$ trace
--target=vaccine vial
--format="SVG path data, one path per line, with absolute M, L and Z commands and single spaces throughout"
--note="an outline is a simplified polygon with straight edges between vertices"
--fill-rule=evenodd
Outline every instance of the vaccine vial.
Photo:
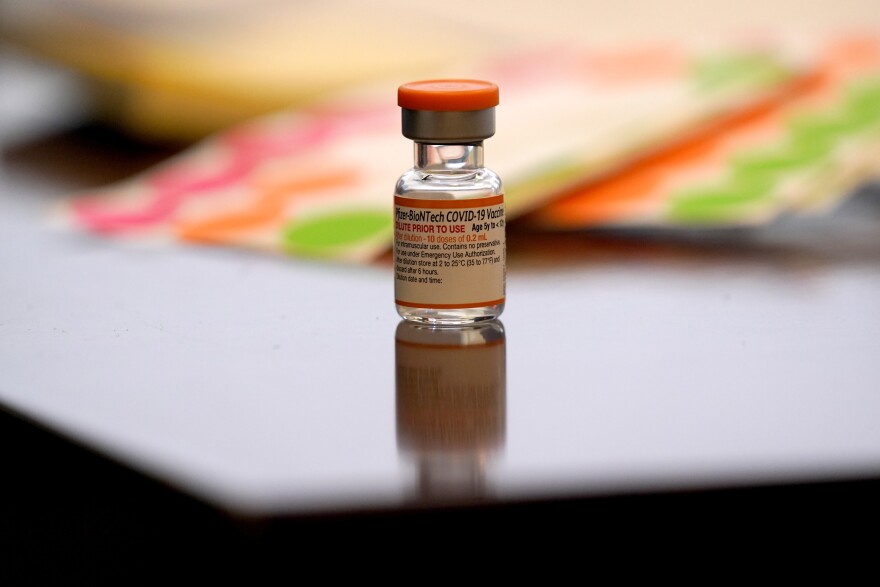
M 394 251 L 396 308 L 401 317 L 409 321 L 438 325 L 464 325 L 497 318 L 504 309 L 506 266 L 505 214 L 502 184 L 497 174 L 483 165 L 483 141 L 495 133 L 495 108 L 500 100 L 496 84 L 480 80 L 444 79 L 411 82 L 398 87 L 398 103 L 402 110 L 402 130 L 404 136 L 414 141 L 414 166 L 397 180 L 394 198 Z

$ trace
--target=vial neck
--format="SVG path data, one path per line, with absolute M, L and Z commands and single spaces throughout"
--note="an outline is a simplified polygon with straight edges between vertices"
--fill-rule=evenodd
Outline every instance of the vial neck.
M 472 171 L 483 167 L 483 142 L 478 143 L 437 145 L 421 143 L 414 143 L 414 150 L 415 168 L 422 170 L 429 171 L 433 173 L 442 172 L 454 173 L 464 171 Z

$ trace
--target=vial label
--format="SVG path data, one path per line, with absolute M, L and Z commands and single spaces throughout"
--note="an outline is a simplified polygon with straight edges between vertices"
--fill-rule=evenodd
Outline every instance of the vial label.
M 503 303 L 505 294 L 505 266 L 506 260 L 505 219 L 503 195 L 484 198 L 461 200 L 435 200 L 413 199 L 395 196 L 395 229 L 394 250 L 396 303 L 403 306 L 442 309 L 476 308 Z

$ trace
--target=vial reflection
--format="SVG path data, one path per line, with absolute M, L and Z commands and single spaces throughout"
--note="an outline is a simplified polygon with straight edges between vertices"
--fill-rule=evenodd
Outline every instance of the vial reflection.
M 504 445 L 506 416 L 505 347 L 506 340 L 503 325 L 496 320 L 480 324 L 457 328 L 420 325 L 403 321 L 398 325 L 395 338 L 396 356 L 396 398 L 398 446 L 402 456 L 413 462 L 416 470 L 416 494 L 419 499 L 430 500 L 474 499 L 486 494 L 488 467 Z

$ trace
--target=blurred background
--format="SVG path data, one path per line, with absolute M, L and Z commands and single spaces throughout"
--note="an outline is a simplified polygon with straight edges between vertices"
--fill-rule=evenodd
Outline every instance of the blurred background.
M 505 179 L 509 217 L 545 233 L 606 227 L 707 228 L 767 224 L 788 213 L 827 211 L 876 176 L 880 85 L 880 12 L 873 0 L 745 2 L 668 0 L 653 2 L 446 2 L 436 5 L 387 0 L 369 3 L 257 0 L 188 2 L 118 0 L 0 1 L 0 24 L 4 160 L 13 168 L 56 179 L 67 200 L 54 217 L 63 224 L 94 233 L 141 237 L 161 233 L 162 238 L 357 261 L 381 259 L 390 241 L 390 225 L 375 220 L 388 208 L 387 186 L 409 163 L 408 142 L 400 137 L 395 86 L 412 79 L 439 76 L 490 77 L 503 87 L 498 136 L 490 141 L 487 162 Z M 319 244 L 296 240 L 313 226 L 313 217 L 338 230 L 342 240 Z M 374 227 L 360 232 L 345 228 L 352 223 Z M 339 219 L 341 208 L 356 214 Z
M 529 44 L 577 43 L 586 46 L 618 46 L 653 40 L 704 42 L 734 35 L 780 35 L 807 43 L 832 33 L 876 30 L 880 23 L 876 2 L 869 0 L 750 1 L 746 2 L 673 0 L 604 2 L 559 0 L 549 2 L 453 1 L 437 4 L 382 0 L 368 4 L 350 1 L 213 0 L 182 3 L 163 0 L 5 0 L 0 3 L 0 27 L 6 50 L 15 49 L 76 72 L 103 118 L 143 138 L 185 142 L 248 117 L 316 100 L 332 91 L 378 78 L 410 79 L 460 63 L 473 62 Z

